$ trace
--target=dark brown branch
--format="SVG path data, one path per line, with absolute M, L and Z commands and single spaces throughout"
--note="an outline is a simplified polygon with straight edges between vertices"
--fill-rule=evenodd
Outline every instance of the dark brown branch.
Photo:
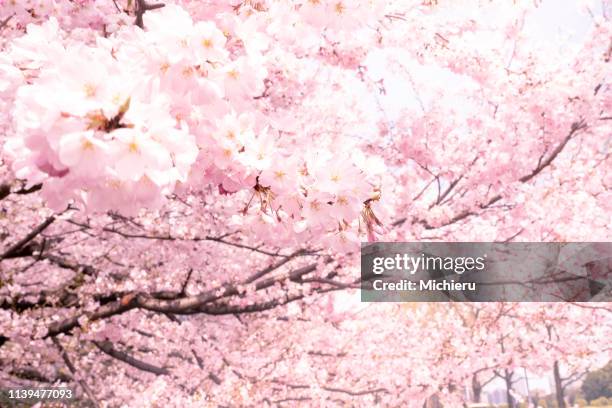
M 12 310 L 18 313 L 32 309 L 48 307 L 52 308 L 61 307 L 74 307 L 79 305 L 79 298 L 74 292 L 83 282 L 83 276 L 84 272 L 80 272 L 76 269 L 77 273 L 73 277 L 65 281 L 61 286 L 51 289 L 46 289 L 33 293 L 24 293 L 18 296 L 8 297 L 0 300 L 0 309 Z M 93 296 L 97 301 L 104 300 L 102 296 Z
M 0 185 L 0 200 L 1 200 L 5 198 L 9 195 L 11 194 L 11 188 L 10 184 L 4 183 Z
M 303 250 L 299 250 L 287 256 L 282 260 L 274 264 L 272 264 L 265 268 L 257 272 L 248 278 L 246 279 L 245 283 L 251 283 L 258 279 L 288 263 L 290 260 L 304 252 Z
M 420 191 L 417 195 L 413 197 L 412 201 L 415 201 L 419 199 L 429 187 L 436 179 L 437 178 L 432 178 Z
M 192 313 L 202 313 L 212 315 L 226 315 L 231 314 L 236 316 L 242 314 L 257 313 L 276 308 L 307 297 L 310 294 L 304 293 L 299 293 L 301 294 L 289 295 L 260 303 L 256 303 L 245 306 L 217 304 L 210 305 L 206 305 L 198 309 L 192 311 Z M 336 283 L 337 284 L 331 287 L 313 290 L 317 294 L 322 294 L 334 291 L 343 290 L 351 288 L 358 288 L 358 286 Z M 315 280 L 305 279 L 304 282 L 310 282 Z
M 35 309 L 45 307 L 67 307 L 74 306 L 73 302 L 76 301 L 76 296 L 61 298 L 58 302 L 54 302 L 49 299 L 53 292 L 42 291 L 35 300 L 27 300 L 25 298 L 5 298 L 0 301 L 0 309 L 13 311 L 17 313 L 21 313 L 27 310 Z
M 341 289 L 358 289 L 361 281 L 349 283 L 339 282 L 332 279 L 320 278 L 309 278 L 302 281 L 305 283 L 316 283 L 325 284 Z
M 482 382 L 480 382 L 481 387 L 483 387 L 483 388 L 487 385 L 492 382 L 497 378 L 495 377 L 497 376 L 493 375 L 486 380 Z
M 563 385 L 561 386 L 565 389 L 570 385 L 578 381 L 579 381 L 589 373 L 589 370 L 584 370 L 586 371 L 582 371 L 576 372 L 566 377 L 562 377 L 560 378 Z
M 33 193 L 38 191 L 42 189 L 42 183 L 40 183 L 32 186 L 28 188 L 23 187 L 20 189 L 14 192 L 14 194 L 25 195 Z
M 268 301 L 245 306 L 227 305 L 218 305 L 204 306 L 198 309 L 193 310 L 193 313 L 202 313 L 212 315 L 245 314 L 261 312 L 275 308 L 306 297 L 302 294 L 298 294 Z
M 598 306 L 576 302 L 569 302 L 571 303 L 575 306 L 594 310 L 603 310 L 612 313 L 612 306 L 609 307 L 605 306 Z
M 137 307 L 152 311 L 174 313 L 179 314 L 190 313 L 204 305 L 220 299 L 241 294 L 238 287 L 247 283 L 243 282 L 238 284 L 233 283 L 225 284 L 220 287 L 203 293 L 199 295 L 186 297 L 174 300 L 160 300 L 144 295 L 138 296 L 136 302 Z M 255 290 L 262 290 L 273 286 L 278 283 L 288 280 L 297 281 L 303 276 L 316 270 L 316 264 L 313 264 L 294 270 L 285 275 L 266 279 L 255 284 Z
M 190 268 L 187 275 L 185 280 L 182 285 L 181 288 L 180 294 L 183 295 L 187 294 L 186 293 L 186 290 L 190 280 L 193 272 L 193 268 Z
M 35 228 L 25 237 L 13 245 L 9 248 L 0 256 L 0 260 L 12 257 L 16 254 L 31 241 L 37 236 L 41 233 L 50 225 L 56 220 L 55 216 L 50 216 L 42 223 Z
M 310 351 L 306 354 L 313 356 L 321 357 L 338 358 L 346 357 L 347 353 L 346 352 L 334 353 L 329 353 L 318 351 Z
M 11 310 L 21 313 L 26 310 L 42 307 L 74 307 L 78 305 L 78 297 L 73 291 L 83 283 L 84 275 L 92 276 L 96 274 L 95 269 L 89 265 L 82 264 L 51 254 L 43 254 L 44 246 L 29 245 L 28 247 L 31 251 L 28 255 L 33 255 L 34 250 L 39 251 L 37 258 L 34 262 L 42 260 L 46 260 L 62 268 L 71 270 L 75 272 L 73 276 L 58 287 L 50 289 L 44 289 L 34 293 L 24 293 L 18 296 L 11 297 L 6 297 L 0 301 L 0 309 Z M 106 303 L 118 299 L 126 293 L 121 294 L 101 295 L 94 295 L 95 300 Z M 162 296 L 166 293 L 160 292 L 155 294 Z M 175 293 L 175 297 L 180 296 Z M 111 298 L 104 302 L 109 297 Z
M 73 379 L 68 376 L 68 375 L 58 372 L 56 377 L 51 378 L 46 376 L 39 371 L 34 368 L 30 367 L 18 367 L 20 368 L 15 368 L 10 371 L 9 370 L 9 374 L 20 379 L 39 382 L 44 383 L 54 383 L 58 381 L 65 382 L 69 382 Z
M 452 190 L 459 182 L 463 177 L 463 174 L 456 179 L 452 182 L 450 184 L 444 192 L 440 195 L 439 196 L 435 203 L 436 204 L 432 204 L 431 208 L 435 205 L 440 204 L 448 195 Z
M 259 248 L 246 245 L 229 241 L 224 240 L 216 237 L 207 236 L 203 239 L 210 241 L 218 242 L 226 245 L 233 246 L 238 248 L 247 249 L 256 252 L 275 257 L 283 257 L 288 256 L 263 250 L 259 249 Z
M 115 301 L 99 307 L 91 314 L 87 317 L 91 320 L 98 320 L 110 317 L 114 315 L 121 314 L 136 307 L 135 298 L 126 296 L 119 301 Z M 48 332 L 45 336 L 45 338 L 56 336 L 57 334 L 69 332 L 76 327 L 80 326 L 78 319 L 84 314 L 79 314 L 65 320 L 52 324 L 49 328 Z
M 42 188 L 42 184 L 37 184 L 32 186 L 28 188 L 23 187 L 15 191 L 11 191 L 11 183 L 2 183 L 0 186 L 0 200 L 5 198 L 11 194 L 17 194 L 24 195 L 33 193 L 40 190 Z
M 110 356 L 127 364 L 140 370 L 155 374 L 156 375 L 166 375 L 170 373 L 169 370 L 163 367 L 159 367 L 154 365 L 137 359 L 131 356 L 124 352 L 117 350 L 113 347 L 112 343 L 108 341 L 92 341 L 101 351 Z
M 286 402 L 296 402 L 309 401 L 313 399 L 310 397 L 289 397 L 291 398 L 286 398 L 277 400 L 273 400 L 271 401 L 266 398 L 265 400 L 269 403 L 273 403 L 279 405 L 277 406 L 282 406 L 279 404 Z
M 58 256 L 52 254 L 48 254 L 41 257 L 47 260 L 52 263 L 62 268 L 72 270 L 78 273 L 82 273 L 88 276 L 95 276 L 97 272 L 91 265 L 83 264 Z
M 4 27 L 8 25 L 8 22 L 12 19 L 14 15 L 11 15 L 4 19 L 5 20 L 0 21 L 0 30 L 4 29 Z
M 196 353 L 195 349 L 191 350 L 195 358 L 198 365 L 201 370 L 205 371 L 205 368 L 203 359 Z M 212 380 L 216 385 L 220 385 L 222 382 L 220 378 L 214 373 L 212 371 L 208 373 L 208 378 Z
M 543 170 L 551 164 L 564 148 L 571 138 L 579 131 L 587 127 L 585 120 L 578 121 L 580 122 L 575 122 L 571 125 L 571 129 L 568 135 L 564 139 L 551 153 L 547 159 L 542 162 L 529 174 L 520 178 L 519 181 L 524 183 L 529 181 L 539 174 Z
M 117 4 L 117 0 L 112 0 L 115 7 L 120 13 L 124 11 L 119 7 L 119 5 Z
M 161 8 L 166 5 L 162 3 L 154 4 L 150 4 L 143 0 L 137 0 L 135 6 L 135 12 L 136 16 L 135 25 L 141 28 L 144 28 L 143 15 L 148 11 L 157 9 Z
M 205 305 L 229 297 L 240 295 L 240 287 L 247 284 L 246 282 L 228 283 L 194 296 L 176 297 L 176 293 L 170 293 L 167 298 L 155 297 L 149 294 L 128 293 L 119 300 L 112 301 L 99 307 L 92 313 L 88 315 L 89 320 L 98 320 L 121 314 L 133 309 L 138 308 L 161 313 L 186 314 L 196 313 Z M 265 279 L 255 284 L 255 290 L 263 290 L 285 281 L 301 282 L 302 277 L 316 270 L 317 264 L 315 263 L 294 270 L 280 276 Z M 69 332 L 80 325 L 78 319 L 84 314 L 80 313 L 65 320 L 55 323 L 50 326 L 45 338 L 52 337 L 62 333 Z

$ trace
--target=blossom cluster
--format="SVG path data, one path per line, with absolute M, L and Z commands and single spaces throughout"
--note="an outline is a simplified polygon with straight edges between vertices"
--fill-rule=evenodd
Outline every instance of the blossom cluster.
M 385 172 L 383 161 L 366 157 L 358 146 L 347 144 L 347 138 L 303 133 L 288 137 L 278 125 L 288 119 L 266 99 L 274 74 L 280 85 L 285 76 L 270 72 L 278 66 L 279 51 L 258 33 L 260 21 L 250 19 L 250 26 L 230 14 L 196 21 L 183 7 L 169 4 L 162 9 L 146 13 L 144 30 L 132 25 L 108 25 L 105 37 L 88 31 L 77 34 L 63 30 L 54 17 L 41 25 L 29 24 L 25 35 L 11 42 L 1 68 L 17 78 L 12 86 L 0 84 L 15 107 L 10 111 L 12 123 L 5 149 L 17 178 L 43 184 L 43 194 L 50 206 L 59 211 L 72 202 L 90 211 L 117 211 L 128 215 L 137 213 L 141 208 L 156 209 L 164 202 L 164 198 L 178 191 L 200 190 L 212 185 L 225 197 L 243 191 L 236 213 L 246 217 L 239 224 L 282 228 L 287 234 L 326 235 L 341 246 L 358 242 L 365 235 L 372 239 L 382 231 L 382 223 L 374 211 L 381 197 L 380 175 Z M 314 4 L 306 3 L 298 8 L 303 25 L 333 28 L 332 20 L 322 22 L 313 18 Z M 336 18 L 365 15 L 361 6 L 359 14 L 343 6 L 335 11 Z M 327 15 L 330 5 L 317 4 L 317 15 Z

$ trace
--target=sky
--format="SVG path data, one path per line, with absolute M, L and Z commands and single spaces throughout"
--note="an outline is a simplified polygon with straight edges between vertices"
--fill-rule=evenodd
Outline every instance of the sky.
M 523 33 L 549 49 L 559 52 L 568 52 L 569 47 L 578 45 L 585 39 L 593 22 L 593 17 L 584 9 L 584 4 L 591 3 L 590 8 L 594 15 L 601 15 L 604 1 L 612 9 L 610 0 L 596 0 L 592 1 L 574 0 L 543 0 L 535 11 L 527 16 L 523 28 Z M 434 81 L 442 84 L 451 91 L 466 86 L 465 81 L 457 80 L 457 76 L 438 68 L 422 66 L 415 62 L 406 61 L 406 66 L 410 68 L 410 73 L 413 78 L 413 84 L 408 83 L 388 70 L 386 59 L 375 51 L 369 57 L 367 62 L 369 74 L 375 78 L 384 77 L 387 85 L 387 95 L 380 97 L 380 102 L 384 107 L 388 117 L 392 119 L 396 119 L 403 107 L 418 109 L 419 103 L 416 91 L 424 105 L 435 102 L 418 91 L 418 83 Z

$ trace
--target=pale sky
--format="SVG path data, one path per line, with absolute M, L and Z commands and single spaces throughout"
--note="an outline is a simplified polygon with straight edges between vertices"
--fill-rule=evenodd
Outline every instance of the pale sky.
M 593 19 L 585 10 L 583 5 L 588 1 L 576 0 L 543 0 L 536 11 L 527 16 L 523 30 L 526 35 L 549 49 L 562 53 L 568 51 L 568 47 L 575 46 L 583 41 L 593 23 Z M 388 71 L 386 59 L 377 52 L 372 52 L 367 61 L 369 75 L 376 79 L 384 76 L 386 85 L 387 95 L 378 97 L 390 120 L 395 120 L 403 107 L 418 109 L 419 107 L 414 88 L 418 91 L 419 83 L 434 81 L 442 84 L 452 92 L 453 89 L 463 88 L 467 85 L 465 81 L 457 81 L 458 76 L 436 67 L 422 66 L 415 62 L 405 61 L 410 70 L 415 87 L 408 83 L 401 77 L 396 76 Z M 591 9 L 595 15 L 602 15 L 602 3 L 609 0 L 593 0 Z M 421 92 L 419 96 L 426 106 L 433 101 Z

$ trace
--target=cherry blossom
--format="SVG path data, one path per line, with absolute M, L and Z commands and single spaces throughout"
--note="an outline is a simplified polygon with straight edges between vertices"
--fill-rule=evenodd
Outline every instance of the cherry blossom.
M 359 245 L 366 241 L 607 242 L 610 238 L 612 99 L 610 72 L 612 26 L 609 2 L 581 2 L 573 16 L 582 22 L 580 33 L 555 32 L 551 40 L 539 24 L 552 1 L 478 2 L 338 0 L 153 1 L 131 0 L 0 0 L 0 385 L 5 386 L 68 385 L 93 406 L 355 406 L 458 407 L 481 398 L 485 385 L 498 377 L 513 400 L 520 372 L 553 377 L 559 406 L 573 378 L 610 360 L 611 314 L 609 303 L 367 303 L 360 300 Z M 604 263 L 590 269 L 593 279 L 606 278 Z

